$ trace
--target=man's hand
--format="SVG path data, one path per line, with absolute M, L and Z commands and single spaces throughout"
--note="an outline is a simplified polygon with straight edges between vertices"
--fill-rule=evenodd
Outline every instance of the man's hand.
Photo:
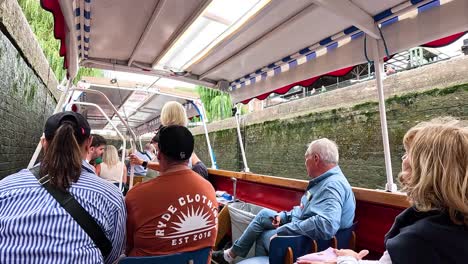
M 139 157 L 135 154 L 130 154 L 129 160 L 130 162 L 130 164 L 135 165 L 142 165 L 143 161 L 142 159 L 138 158 Z
M 272 225 L 276 228 L 278 228 L 280 226 L 281 218 L 279 215 L 275 215 L 277 216 L 272 217 Z
M 357 260 L 361 260 L 363 258 L 370 253 L 369 252 L 368 250 L 362 250 L 358 253 L 354 251 L 349 249 L 345 249 L 339 250 L 335 249 L 334 251 L 337 256 L 351 256 L 357 259 Z

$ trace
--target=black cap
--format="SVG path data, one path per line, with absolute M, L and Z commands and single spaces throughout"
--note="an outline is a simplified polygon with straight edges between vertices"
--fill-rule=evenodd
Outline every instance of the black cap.
M 159 150 L 165 155 L 174 160 L 180 160 L 180 161 L 189 159 L 191 157 L 194 147 L 194 139 L 191 133 L 186 127 L 182 126 L 168 126 L 163 128 L 158 132 L 159 136 Z
M 45 138 L 48 140 L 52 139 L 56 131 L 64 121 L 69 121 L 73 124 L 75 131 L 75 136 L 78 142 L 82 142 L 82 141 L 90 136 L 91 129 L 87 121 L 81 114 L 70 111 L 57 113 L 49 117 L 46 122 L 44 129 Z
M 150 143 L 159 143 L 159 131 L 165 126 L 161 125 L 160 125 L 156 132 L 154 137 L 152 138 Z
M 151 144 L 155 143 L 159 143 L 159 130 L 151 140 L 150 143 L 153 143 Z

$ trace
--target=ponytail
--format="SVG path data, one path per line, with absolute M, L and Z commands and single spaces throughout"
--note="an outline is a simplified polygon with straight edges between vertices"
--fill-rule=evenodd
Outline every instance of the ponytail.
M 50 184 L 61 190 L 65 191 L 71 184 L 71 182 L 75 182 L 79 179 L 81 171 L 82 156 L 81 154 L 80 145 L 77 140 L 74 133 L 74 124 L 69 121 L 64 121 L 56 131 L 52 139 L 48 141 L 48 147 L 45 153 L 43 161 L 41 163 L 40 173 L 41 177 L 48 175 L 50 179 Z

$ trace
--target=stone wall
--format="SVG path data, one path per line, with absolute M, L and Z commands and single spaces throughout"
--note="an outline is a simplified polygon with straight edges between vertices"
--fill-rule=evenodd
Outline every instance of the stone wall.
M 277 119 L 286 119 L 314 112 L 329 110 L 342 107 L 349 107 L 354 105 L 371 101 L 377 101 L 378 97 L 374 79 L 364 82 L 313 96 L 267 108 L 262 111 L 248 114 L 243 117 L 245 125 L 249 125 Z M 446 61 L 432 64 L 422 67 L 407 71 L 400 72 L 384 79 L 384 93 L 386 98 L 411 92 L 425 91 L 430 89 L 448 87 L 460 84 L 468 83 L 468 56 L 464 56 Z M 231 128 L 235 128 L 236 124 L 234 117 L 217 122 L 208 125 L 208 132 L 215 131 Z M 195 134 L 199 134 L 203 133 L 203 128 L 199 127 L 191 130 Z
M 55 89 L 57 82 L 53 73 L 49 71 L 48 64 L 33 35 L 15 0 L 2 0 L 0 4 L 0 116 L 1 123 L 0 130 L 0 179 L 21 169 L 26 167 L 39 141 L 46 118 L 52 114 L 56 104 L 56 100 L 54 96 L 60 94 Z
M 304 155 L 307 143 L 318 138 L 327 137 L 337 142 L 340 149 L 340 166 L 353 186 L 372 188 L 383 188 L 385 183 L 385 167 L 377 102 L 368 102 L 350 106 L 342 106 L 335 100 L 330 102 L 340 106 L 332 109 L 313 111 L 302 115 L 279 119 L 277 115 L 264 122 L 255 122 L 248 124 L 245 119 L 242 127 L 247 160 L 250 170 L 255 173 L 292 178 L 306 179 L 306 173 L 304 165 Z M 392 97 L 387 100 L 387 114 L 393 171 L 396 178 L 401 165 L 401 157 L 403 150 L 401 142 L 404 134 L 408 129 L 419 122 L 440 116 L 449 115 L 468 120 L 468 84 L 463 84 L 441 89 L 427 90 Z M 243 168 L 239 147 L 236 138 L 236 130 L 232 128 L 222 129 L 215 131 L 211 128 L 210 138 L 217 158 L 219 168 L 238 171 Z M 202 160 L 209 161 L 204 135 L 199 133 L 196 137 L 196 150 Z M 406 89 L 411 90 L 411 86 L 407 84 Z M 316 100 L 325 100 L 317 96 Z M 292 105 L 283 107 L 296 108 Z

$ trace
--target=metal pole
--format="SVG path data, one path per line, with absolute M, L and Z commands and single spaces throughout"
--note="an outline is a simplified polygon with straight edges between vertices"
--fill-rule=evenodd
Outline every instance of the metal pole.
M 139 142 L 139 144 L 141 151 L 145 151 L 144 150 L 141 139 L 142 138 L 141 134 L 138 138 Z
M 58 112 L 61 110 L 61 107 L 64 103 L 65 99 L 67 96 L 69 90 L 72 85 L 72 80 L 68 80 L 68 82 L 65 90 L 61 95 L 59 100 L 53 113 L 54 114 Z M 41 151 L 42 147 L 42 145 L 40 141 L 39 142 L 28 165 L 27 168 L 27 169 L 31 169 L 34 165 Z M 43 134 L 42 134 L 41 138 L 45 135 Z
M 396 192 L 398 187 L 394 184 L 393 179 L 391 163 L 391 156 L 388 136 L 388 132 L 386 115 L 385 100 L 383 86 L 383 56 L 382 59 L 379 53 L 378 41 L 374 39 L 371 39 L 372 47 L 375 72 L 376 80 L 376 85 L 378 93 L 379 105 L 379 110 L 381 126 L 383 143 L 386 172 L 387 182 L 385 187 L 386 191 L 391 192 Z
M 134 174 L 134 167 L 135 165 L 130 163 L 130 174 L 129 179 L 130 177 L 129 189 L 131 189 L 133 188 Z M 136 155 L 136 148 L 135 143 L 133 139 L 134 138 L 130 138 L 130 143 L 132 154 Z
M 236 112 L 235 117 L 237 125 L 237 133 L 241 151 L 244 167 L 244 172 L 250 172 L 250 170 L 248 167 L 244 148 L 243 143 L 242 137 L 240 129 L 240 109 L 239 105 L 236 105 Z
M 206 112 L 203 103 L 200 101 L 201 108 L 199 112 L 203 125 L 207 142 L 207 144 L 209 152 L 212 165 L 211 168 L 213 169 L 217 169 L 217 165 L 215 160 L 214 158 L 213 151 L 211 147 L 210 141 L 206 124 Z
M 123 142 L 123 146 L 124 150 L 126 146 L 126 142 L 125 138 L 120 132 L 107 115 L 99 105 L 93 103 L 81 102 L 71 102 L 65 105 L 65 107 L 67 107 L 72 104 L 80 105 L 91 106 L 96 107 L 99 111 L 105 118 L 108 122 L 114 129 Z M 123 173 L 123 171 L 121 171 L 120 180 L 121 178 L 119 185 L 119 189 L 122 189 Z M 121 156 L 123 157 L 122 159 L 123 165 L 124 163 L 124 155 Z M 123 154 L 125 154 L 125 151 L 123 151 Z

